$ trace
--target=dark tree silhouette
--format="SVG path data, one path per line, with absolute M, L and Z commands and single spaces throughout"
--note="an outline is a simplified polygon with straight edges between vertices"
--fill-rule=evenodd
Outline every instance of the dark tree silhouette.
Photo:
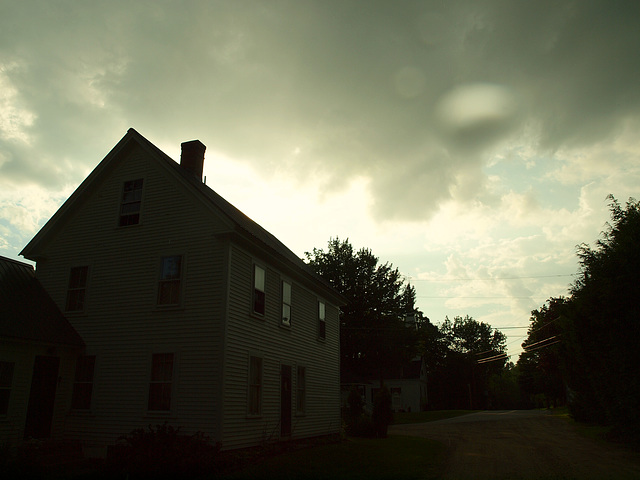
M 530 325 L 527 339 L 521 344 L 524 350 L 518 361 L 520 388 L 530 397 L 530 403 L 533 404 L 533 397 L 537 395 L 543 395 L 548 406 L 564 405 L 566 396 L 564 373 L 561 367 L 562 329 L 563 317 L 568 301 L 564 297 L 549 299 L 545 305 L 531 312 Z
M 409 285 L 405 285 L 401 273 L 389 263 L 381 264 L 378 258 L 368 249 L 355 250 L 348 240 L 329 239 L 327 250 L 314 248 L 312 252 L 306 252 L 306 259 L 311 268 L 348 299 L 348 304 L 341 308 L 341 372 L 343 380 L 353 377 L 379 376 L 383 379 L 384 374 L 407 363 L 417 353 L 415 330 L 408 328 L 404 320 L 407 314 L 414 313 L 420 321 L 424 316 L 415 307 L 415 290 Z
M 490 378 L 501 373 L 506 363 L 506 338 L 504 334 L 485 323 L 476 320 L 469 316 L 461 317 L 457 316 L 451 321 L 448 317 L 435 329 L 427 327 L 421 331 L 420 344 L 426 359 L 429 373 L 429 388 L 430 408 L 442 409 L 447 408 L 467 408 L 478 409 L 490 407 Z
M 570 406 L 574 415 L 579 418 L 604 421 L 614 424 L 618 429 L 637 433 L 640 429 L 640 377 L 638 370 L 640 359 L 640 204 L 631 198 L 623 208 L 613 196 L 609 196 L 611 217 L 606 230 L 593 248 L 585 244 L 579 246 L 580 272 L 571 290 L 572 297 L 562 324 L 563 334 L 562 340 L 567 381 L 571 391 Z

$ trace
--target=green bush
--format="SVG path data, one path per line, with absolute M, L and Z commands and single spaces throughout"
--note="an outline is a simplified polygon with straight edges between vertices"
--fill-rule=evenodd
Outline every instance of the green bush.
M 191 435 L 180 434 L 180 428 L 171 427 L 166 423 L 155 427 L 149 425 L 148 430 L 142 429 L 135 429 L 131 433 L 120 438 L 120 442 L 110 452 L 107 464 L 109 472 L 127 475 L 129 478 L 166 477 L 174 478 L 189 477 L 210 473 L 216 470 L 216 462 L 220 446 L 212 444 L 209 438 L 201 432 Z

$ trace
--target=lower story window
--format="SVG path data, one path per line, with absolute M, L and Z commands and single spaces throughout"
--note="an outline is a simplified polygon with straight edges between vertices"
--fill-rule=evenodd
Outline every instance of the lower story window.
M 306 411 L 306 368 L 298 365 L 297 371 L 296 394 L 296 412 L 299 414 L 304 414 Z
M 174 353 L 162 353 L 160 354 L 153 354 L 152 359 L 152 369 L 149 389 L 148 406 L 148 411 L 167 411 L 171 410 L 173 374 L 174 366 Z
M 15 362 L 0 361 L 0 415 L 6 415 L 8 411 L 9 401 L 12 386 L 14 366 Z
M 248 414 L 254 416 L 261 415 L 262 411 L 262 379 L 263 359 L 256 356 L 250 356 L 249 377 L 248 408 Z
M 75 376 L 74 380 L 72 398 L 72 409 L 87 410 L 91 408 L 91 403 L 94 377 L 95 361 L 96 356 L 82 356 L 77 359 Z

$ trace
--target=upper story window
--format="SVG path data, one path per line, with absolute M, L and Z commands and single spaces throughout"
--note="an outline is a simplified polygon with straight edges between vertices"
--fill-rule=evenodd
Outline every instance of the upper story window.
M 254 278 L 253 301 L 253 312 L 261 315 L 265 315 L 265 270 L 261 267 L 257 265 L 254 265 Z
M 89 410 L 91 406 L 92 393 L 94 378 L 95 356 L 80 356 L 77 360 L 73 387 L 72 400 L 72 409 Z
M 324 339 L 326 338 L 326 332 L 325 309 L 325 303 L 319 300 L 318 305 L 318 332 L 319 338 Z
M 5 361 L 0 361 L 0 415 L 6 415 L 8 412 L 9 400 L 12 387 L 14 367 L 16 363 Z
M 70 271 L 66 303 L 66 312 L 80 312 L 84 311 L 88 276 L 88 266 L 80 266 L 76 267 L 72 267 Z
M 281 321 L 283 326 L 291 326 L 291 284 L 286 281 L 282 281 L 282 317 Z
M 124 186 L 120 210 L 119 225 L 121 226 L 136 225 L 140 223 L 140 215 L 142 195 L 143 179 L 135 179 L 137 180 L 125 181 Z
M 162 257 L 158 292 L 158 305 L 179 305 L 180 299 L 182 276 L 182 256 L 180 255 Z

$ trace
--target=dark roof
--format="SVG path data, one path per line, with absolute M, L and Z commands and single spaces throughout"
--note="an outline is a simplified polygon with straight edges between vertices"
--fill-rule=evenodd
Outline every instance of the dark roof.
M 84 341 L 63 315 L 35 277 L 34 269 L 31 265 L 0 256 L 0 337 L 43 342 L 51 344 L 78 346 L 84 345 Z

